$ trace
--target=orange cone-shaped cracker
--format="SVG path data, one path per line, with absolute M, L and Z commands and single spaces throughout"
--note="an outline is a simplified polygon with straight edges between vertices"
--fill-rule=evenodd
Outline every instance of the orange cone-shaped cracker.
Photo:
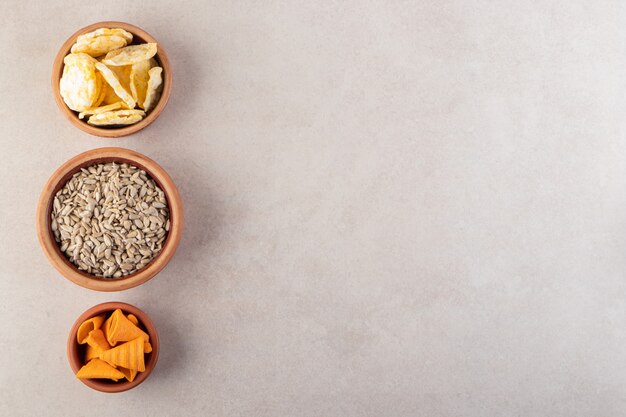
M 130 321 L 137 326 L 138 326 L 139 321 L 138 321 L 137 317 L 130 313 L 127 316 L 128 320 Z M 144 344 L 144 353 L 148 353 L 152 352 L 152 347 L 151 345 L 147 340 Z
M 107 341 L 101 329 L 97 329 L 91 331 L 86 339 L 87 344 L 96 350 L 101 351 L 110 349 L 111 347 Z
M 98 358 L 101 351 L 101 350 L 95 348 L 89 345 L 87 345 L 85 355 L 85 363 L 89 362 L 91 359 Z
M 100 315 L 87 320 L 82 323 L 79 328 L 77 332 L 77 339 L 79 344 L 87 343 L 86 339 L 91 331 L 100 328 L 104 320 L 104 315 Z
M 134 325 L 138 326 L 138 321 L 137 317 L 130 313 L 127 316 L 127 317 Z
M 135 378 L 138 372 L 137 370 L 124 368 L 123 367 L 119 367 L 118 370 L 123 373 L 126 379 L 130 382 L 132 382 Z
M 124 343 L 118 346 L 102 352 L 101 353 L 99 358 L 114 366 L 118 366 L 143 372 L 145 371 L 144 354 L 144 338 L 140 336 L 129 342 Z
M 107 320 L 104 332 L 107 340 L 111 346 L 115 346 L 119 342 L 130 341 L 138 337 L 142 337 L 144 341 L 149 341 L 149 336 L 127 318 L 119 308 L 112 313 L 111 317 Z
M 81 368 L 76 374 L 77 377 L 83 379 L 98 378 L 102 378 L 111 379 L 115 381 L 125 377 L 124 374 L 106 362 L 99 359 L 93 359 Z
M 108 334 L 110 330 L 111 324 L 111 317 L 113 316 L 109 316 L 104 322 L 101 326 L 101 328 L 108 342 Z

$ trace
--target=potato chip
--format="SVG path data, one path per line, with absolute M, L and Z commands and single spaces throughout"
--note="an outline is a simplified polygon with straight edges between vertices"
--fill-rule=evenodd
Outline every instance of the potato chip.
M 145 100 L 143 103 L 143 107 L 146 112 L 152 109 L 158 101 L 160 97 L 162 86 L 162 67 L 154 67 L 149 70 L 149 78 L 147 91 Z
M 102 102 L 104 99 L 106 95 L 106 91 L 105 86 L 108 85 L 102 76 L 99 72 L 96 72 L 96 76 L 98 81 L 99 91 L 98 97 L 96 101 L 92 103 L 92 108 L 98 107 Z
M 130 91 L 130 76 L 131 66 L 119 66 L 117 67 L 109 67 L 110 70 L 117 76 L 120 83 L 126 91 Z M 108 83 L 104 82 L 105 94 L 104 100 L 100 103 L 106 105 L 116 103 L 122 99 L 117 95 L 113 89 Z
M 130 92 L 130 77 L 132 66 L 128 65 L 129 66 L 114 66 L 108 67 L 117 77 L 121 84 L 127 92 Z
M 91 68 L 97 61 L 89 55 L 82 53 L 68 54 L 64 59 L 64 65 L 76 65 Z M 105 83 L 101 75 L 95 70 L 96 84 L 96 89 L 94 95 L 95 99 L 92 103 L 91 107 L 98 106 L 100 98 L 102 98 L 102 88 Z
M 132 96 L 140 107 L 142 107 L 146 96 L 149 78 L 149 70 L 157 65 L 156 61 L 152 58 L 150 59 L 136 63 L 131 66 L 130 79 L 130 87 Z
M 119 36 L 125 39 L 129 43 L 133 40 L 133 35 L 125 30 L 120 28 L 100 28 L 96 30 L 79 36 L 78 35 L 76 43 L 80 43 L 97 37 L 104 36 Z
M 116 103 L 120 101 L 121 100 L 115 93 L 112 87 L 106 82 L 104 82 L 103 85 L 104 94 L 104 98 L 102 102 L 99 104 L 104 105 L 108 105 Z
M 64 64 L 66 65 L 85 64 L 90 63 L 94 64 L 98 61 L 94 58 L 84 53 L 71 53 L 64 57 Z
M 101 56 L 109 52 L 123 47 L 127 45 L 127 40 L 120 36 L 99 36 L 80 42 L 78 42 L 72 46 L 71 51 L 73 53 L 78 53 L 80 52 L 85 53 L 93 57 Z
M 118 78 L 107 66 L 99 62 L 95 64 L 96 69 L 102 73 L 103 77 L 107 82 L 114 90 L 117 95 L 125 102 L 127 106 L 131 109 L 135 107 L 135 101 L 128 91 L 123 87 Z
M 83 112 L 79 113 L 79 119 L 83 119 L 86 116 L 103 113 L 106 112 L 125 108 L 126 107 L 124 103 L 120 101 L 104 106 L 89 109 Z
M 133 124 L 143 119 L 145 112 L 141 110 L 116 110 L 92 115 L 88 121 L 89 124 L 97 126 L 118 125 L 128 125 Z
M 132 45 L 109 52 L 102 61 L 104 64 L 113 66 L 130 65 L 149 59 L 155 56 L 157 52 L 157 43 L 145 43 L 147 44 Z
M 78 54 L 69 54 L 64 60 L 65 65 L 63 70 L 63 74 L 60 80 L 60 93 L 64 101 L 71 110 L 78 111 L 83 111 L 93 106 L 100 96 L 101 91 L 98 78 L 95 69 L 95 60 L 88 55 L 80 53 Z

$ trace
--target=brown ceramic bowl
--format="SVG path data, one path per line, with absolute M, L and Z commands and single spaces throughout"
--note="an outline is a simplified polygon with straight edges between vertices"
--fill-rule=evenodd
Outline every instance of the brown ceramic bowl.
M 86 320 L 103 313 L 109 314 L 118 308 L 122 310 L 125 315 L 131 313 L 136 316 L 139 322 L 139 327 L 149 335 L 150 342 L 152 346 L 152 352 L 145 354 L 145 372 L 139 372 L 132 382 L 125 380 L 115 381 L 103 379 L 78 379 L 91 388 L 102 392 L 111 393 L 123 392 L 133 388 L 140 384 L 147 379 L 154 368 L 158 360 L 160 345 L 158 335 L 154 325 L 146 313 L 136 307 L 126 303 L 118 302 L 107 302 L 95 306 L 89 309 L 79 316 L 73 325 L 68 336 L 67 347 L 67 351 L 68 361 L 75 375 L 84 364 L 84 359 L 86 345 L 80 345 L 77 341 L 77 331 L 81 324 Z
M 158 118 L 168 102 L 172 86 L 172 73 L 171 66 L 166 53 L 161 44 L 149 34 L 140 28 L 124 22 L 106 21 L 92 24 L 77 31 L 67 39 L 60 49 L 54 61 L 52 73 L 52 89 L 54 98 L 59 108 L 66 118 L 75 126 L 91 135 L 113 138 L 125 136 L 135 133 L 146 127 Z M 155 59 L 163 69 L 163 87 L 161 96 L 157 104 L 140 122 L 124 127 L 105 127 L 91 126 L 84 120 L 78 119 L 78 113 L 67 107 L 60 93 L 59 83 L 63 72 L 64 62 L 64 57 L 69 54 L 72 46 L 79 35 L 96 30 L 100 28 L 121 28 L 133 34 L 133 44 L 157 42 L 158 50 Z
M 184 218 L 182 201 L 175 185 L 167 172 L 154 161 L 139 153 L 131 150 L 120 148 L 100 148 L 85 152 L 76 156 L 65 163 L 55 171 L 46 184 L 39 200 L 36 223 L 39 240 L 44 252 L 54 267 L 65 277 L 75 283 L 86 288 L 99 291 L 119 291 L 134 287 L 148 281 L 164 268 L 173 256 L 180 241 L 184 222 Z M 55 240 L 51 227 L 51 215 L 54 197 L 57 193 L 73 175 L 81 169 L 95 164 L 108 162 L 128 163 L 144 170 L 157 184 L 164 192 L 170 211 L 170 228 L 161 252 L 148 264 L 143 268 L 133 273 L 123 277 L 110 279 L 101 278 L 81 271 L 72 264 L 61 251 Z

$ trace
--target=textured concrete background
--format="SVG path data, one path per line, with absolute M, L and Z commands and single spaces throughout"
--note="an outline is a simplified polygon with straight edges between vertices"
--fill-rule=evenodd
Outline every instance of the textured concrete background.
M 406 1 L 275 2 L 183 1 L 30 2 L 4 1 L 0 34 L 0 141 L 3 151 L 0 180 L 0 415 L 5 416 L 447 416 L 622 416 L 626 406 L 626 3 L 619 1 Z M 135 149 L 155 159 L 169 171 L 183 194 L 189 221 L 178 253 L 166 270 L 142 287 L 115 294 L 89 292 L 61 278 L 45 259 L 36 238 L 34 221 L 37 198 L 48 176 L 64 161 L 86 149 L 116 145 Z M 129 139 L 111 140 L 89 137 L 64 120 L 52 100 L 49 82 L 52 60 L 63 40 L 78 28 L 99 20 L 123 20 L 144 27 L 166 47 L 174 67 L 174 89 L 169 106 L 154 125 Z M 162 355 L 153 375 L 138 389 L 115 396 L 93 392 L 74 379 L 64 354 L 68 329 L 77 316 L 92 305 L 110 300 L 130 302 L 150 313 L 162 337 Z

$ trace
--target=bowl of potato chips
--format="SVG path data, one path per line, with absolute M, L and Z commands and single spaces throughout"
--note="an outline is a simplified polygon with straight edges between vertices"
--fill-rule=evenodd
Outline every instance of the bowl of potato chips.
M 150 374 L 156 365 L 158 358 L 160 345 L 156 328 L 146 313 L 132 305 L 120 302 L 105 302 L 89 309 L 79 316 L 73 325 L 68 336 L 67 347 L 68 361 L 77 379 L 91 388 L 102 392 L 113 393 L 126 391 L 142 383 Z
M 92 24 L 77 31 L 61 47 L 53 64 L 52 87 L 55 100 L 60 110 L 73 125 L 92 135 L 115 138 L 133 134 L 151 124 L 165 108 L 171 92 L 172 80 L 171 67 L 165 52 L 157 40 L 140 28 L 124 22 L 107 21 Z

